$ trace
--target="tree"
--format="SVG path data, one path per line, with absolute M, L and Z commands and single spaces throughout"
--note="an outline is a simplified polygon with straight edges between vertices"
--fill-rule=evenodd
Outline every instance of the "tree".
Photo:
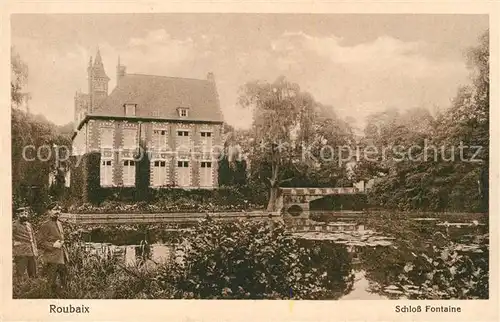
M 287 81 L 283 76 L 272 83 L 262 82 L 250 82 L 243 86 L 239 101 L 242 106 L 253 108 L 254 118 L 252 129 L 253 144 L 251 151 L 252 168 L 256 166 L 261 169 L 267 166 L 270 171 L 264 175 L 269 182 L 270 190 L 268 206 L 268 211 L 275 211 L 277 207 L 277 202 L 280 184 L 291 179 L 282 177 L 284 163 L 297 158 L 297 149 L 300 148 L 299 144 L 307 142 L 312 131 L 312 118 L 316 104 L 311 95 L 301 91 L 298 85 Z
M 405 113 L 390 110 L 370 117 L 361 145 L 374 145 L 378 148 L 390 148 L 383 159 L 381 154 L 378 159 L 372 161 L 364 160 L 358 163 L 356 170 L 357 174 L 366 178 L 377 176 L 381 177 L 369 194 L 371 203 L 381 206 L 403 210 L 416 209 L 438 211 L 446 210 L 453 211 L 486 211 L 488 206 L 489 111 L 489 61 L 488 32 L 481 36 L 479 44 L 467 51 L 471 80 L 470 84 L 461 87 L 452 101 L 451 108 L 434 118 L 424 109 L 412 109 Z M 413 160 L 409 160 L 408 148 L 413 145 L 424 148 L 426 144 L 430 148 L 426 157 L 424 149 L 413 150 Z M 401 146 L 404 153 L 395 154 L 391 149 L 392 146 Z M 461 151 L 460 146 L 467 147 Z
M 320 103 L 316 103 L 313 114 L 309 116 L 309 126 L 305 127 L 306 131 L 296 133 L 297 137 L 301 137 L 302 148 L 295 150 L 290 161 L 284 162 L 283 167 L 284 177 L 292 179 L 283 184 L 284 186 L 299 187 L 319 187 L 350 186 L 352 183 L 349 172 L 348 165 L 353 155 L 355 141 L 352 129 L 348 123 L 337 116 L 332 106 L 324 105 Z
M 151 171 L 150 162 L 150 157 L 151 151 L 148 150 L 147 144 L 143 135 L 141 135 L 144 130 L 143 126 L 140 122 L 139 127 L 139 146 L 136 152 L 135 159 L 134 161 L 136 165 L 135 181 L 136 183 L 136 200 L 143 201 L 147 199 L 149 190 L 150 182 L 150 175 Z
M 237 131 L 240 135 L 235 140 L 243 153 L 248 156 L 246 165 L 250 183 L 267 182 L 269 187 L 268 211 L 276 211 L 280 186 L 312 187 L 350 186 L 352 182 L 346 165 L 355 143 L 353 130 L 349 124 L 337 116 L 333 107 L 319 103 L 308 93 L 301 90 L 298 84 L 288 82 L 283 76 L 272 83 L 262 82 L 251 82 L 243 86 L 240 96 L 240 105 L 253 109 L 253 123 L 250 131 Z
M 54 173 L 58 189 L 51 189 L 54 193 L 59 195 L 64 186 L 64 175 L 56 164 L 54 145 L 67 148 L 59 150 L 59 158 L 65 158 L 64 153 L 69 153 L 71 146 L 72 125 L 58 127 L 41 115 L 34 115 L 24 111 L 20 107 L 31 97 L 24 91 L 28 78 L 28 68 L 12 47 L 11 50 L 11 143 L 13 205 L 30 205 L 40 211 L 44 209 L 44 205 L 48 200 L 48 192 L 49 174 Z
M 23 91 L 28 79 L 28 68 L 26 64 L 22 61 L 20 56 L 12 46 L 11 49 L 11 107 L 16 108 L 20 107 L 23 103 L 30 98 L 28 93 L 24 92 Z
M 224 152 L 223 157 L 219 161 L 219 169 L 218 173 L 219 179 L 219 184 L 222 186 L 240 186 L 246 184 L 247 174 L 247 162 L 248 142 L 251 138 L 250 131 L 247 130 L 235 129 L 231 126 L 225 123 L 223 127 L 224 129 Z

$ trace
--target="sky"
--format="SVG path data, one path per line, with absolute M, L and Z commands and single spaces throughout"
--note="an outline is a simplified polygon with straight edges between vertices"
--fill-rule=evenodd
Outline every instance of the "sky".
M 87 92 L 87 67 L 90 56 L 94 57 L 99 47 L 107 74 L 110 78 L 110 92 L 115 86 L 118 55 L 129 73 L 135 73 L 204 79 L 209 71 L 214 73 L 220 98 L 221 108 L 227 123 L 240 128 L 251 126 L 251 112 L 237 105 L 239 88 L 248 81 L 259 80 L 271 82 L 282 75 L 313 95 L 317 101 L 331 106 L 339 116 L 354 122 L 354 126 L 361 128 L 370 114 L 390 108 L 403 109 L 425 107 L 432 111 L 447 109 L 459 86 L 469 82 L 464 51 L 477 43 L 478 38 L 488 27 L 488 15 L 453 15 L 323 14 L 157 14 L 19 14 L 11 16 L 12 45 L 29 68 L 28 90 L 31 94 L 30 109 L 33 113 L 40 113 L 57 124 L 65 124 L 72 121 L 74 116 L 74 95 L 77 90 Z

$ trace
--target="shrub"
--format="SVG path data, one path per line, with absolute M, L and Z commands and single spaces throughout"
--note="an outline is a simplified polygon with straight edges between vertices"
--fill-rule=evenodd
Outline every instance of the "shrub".
M 90 202 L 94 203 L 98 203 L 102 201 L 101 189 L 100 184 L 100 166 L 101 154 L 98 152 L 94 152 L 87 154 L 84 160 L 87 178 L 86 177 L 87 191 L 87 197 Z
M 13 283 L 13 298 L 33 299 L 52 298 L 79 299 L 121 299 L 154 298 L 171 298 L 173 293 L 167 288 L 162 287 L 155 281 L 156 271 L 147 266 L 135 267 L 126 267 L 115 257 L 109 255 L 105 256 L 93 255 L 86 252 L 77 241 L 73 241 L 69 247 L 68 280 L 67 287 L 63 290 L 59 290 L 58 294 L 53 294 L 46 278 L 42 267 L 39 277 L 32 279 L 20 279 L 14 276 Z
M 207 219 L 196 226 L 192 232 L 187 232 L 179 249 L 175 264 L 167 270 L 160 270 L 158 280 L 173 285 L 176 298 L 227 299 L 283 299 L 287 298 L 308 299 L 334 299 L 348 291 L 352 285 L 352 279 L 350 267 L 350 259 L 345 251 L 344 256 L 332 257 L 342 252 L 332 251 L 333 244 L 316 247 L 308 247 L 285 232 L 285 225 L 280 221 L 275 223 L 256 221 L 220 222 Z
M 199 223 L 193 232 L 187 232 L 183 237 L 179 249 L 171 254 L 172 258 L 167 264 L 151 266 L 149 262 L 139 267 L 125 267 L 119 259 L 108 254 L 103 256 L 87 253 L 82 246 L 81 240 L 85 233 L 83 229 L 75 230 L 67 236 L 70 257 L 68 286 L 58 297 L 72 299 L 168 298 L 281 299 L 289 298 L 302 299 L 337 299 L 352 289 L 353 277 L 350 257 L 345 247 L 326 242 L 297 240 L 285 232 L 285 228 L 282 222 L 241 221 L 237 222 L 219 222 L 208 219 Z M 14 281 L 14 298 L 49 298 L 57 296 L 50 293 L 47 281 L 43 277 L 33 280 Z M 144 227 L 127 227 L 138 231 L 142 231 Z
M 42 299 L 51 298 L 51 291 L 48 283 L 46 279 L 42 277 L 38 277 L 33 279 L 21 279 L 13 275 L 13 299 Z
M 108 188 L 100 190 L 100 197 L 103 201 L 98 204 L 86 203 L 74 204 L 69 207 L 69 211 L 75 213 L 161 213 L 184 212 L 208 212 L 253 210 L 262 208 L 265 203 L 260 199 L 254 197 L 255 194 L 248 188 L 243 188 L 227 187 L 213 190 L 199 189 L 187 190 L 166 188 L 164 189 L 149 189 L 147 195 L 147 201 L 140 201 L 136 199 L 136 192 L 134 188 L 118 187 L 116 188 Z
M 347 194 L 343 195 L 334 195 L 326 196 L 322 198 L 311 201 L 310 208 L 312 211 L 317 210 L 327 211 L 329 210 L 336 211 L 343 210 L 347 210 L 360 211 L 365 209 L 367 204 L 367 196 L 364 194 Z

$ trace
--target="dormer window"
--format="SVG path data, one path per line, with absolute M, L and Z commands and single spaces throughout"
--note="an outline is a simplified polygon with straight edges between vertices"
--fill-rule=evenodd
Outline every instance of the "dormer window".
M 136 108 L 137 104 L 126 104 L 124 105 L 125 109 L 125 115 L 128 116 L 136 116 Z
M 188 115 L 188 108 L 187 108 L 182 107 L 178 108 L 179 117 L 187 117 Z

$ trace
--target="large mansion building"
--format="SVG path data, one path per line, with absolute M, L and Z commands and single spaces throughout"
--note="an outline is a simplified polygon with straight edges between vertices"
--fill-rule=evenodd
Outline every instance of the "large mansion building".
M 216 147 L 221 145 L 223 120 L 213 73 L 208 73 L 207 79 L 194 79 L 135 74 L 127 74 L 125 66 L 121 65 L 119 59 L 116 68 L 117 85 L 108 95 L 109 78 L 105 71 L 99 49 L 93 62 L 91 57 L 88 68 L 88 93 L 77 92 L 75 96 L 75 127 L 72 154 L 76 156 L 94 152 L 100 152 L 100 183 L 102 187 L 135 186 L 139 147 L 148 154 L 150 181 L 150 187 L 213 188 L 218 186 L 217 177 Z

